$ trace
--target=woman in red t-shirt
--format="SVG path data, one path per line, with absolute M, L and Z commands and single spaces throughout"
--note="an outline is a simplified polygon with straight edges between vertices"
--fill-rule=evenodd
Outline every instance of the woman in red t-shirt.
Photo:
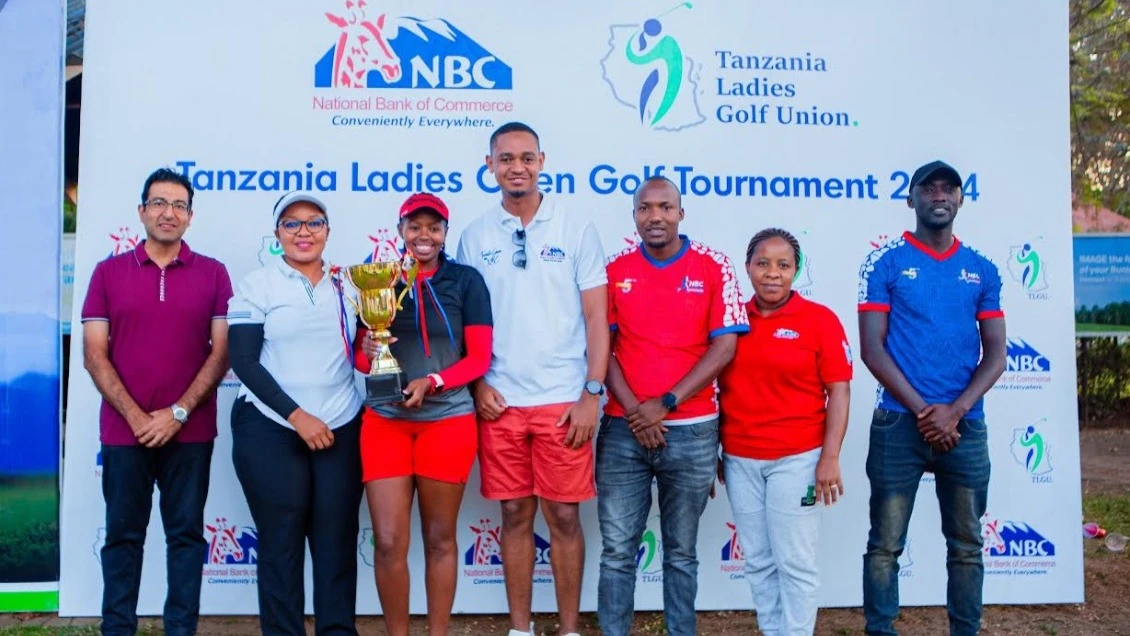
M 838 458 L 847 426 L 852 361 L 843 325 L 829 308 L 805 299 L 791 289 L 794 278 L 803 266 L 803 256 L 795 236 L 776 227 L 756 233 L 747 247 L 746 266 L 756 295 L 747 307 L 752 331 L 739 341 L 735 358 L 720 377 L 722 462 L 721 471 L 734 515 L 760 629 L 766 633 L 812 633 L 816 621 L 818 580 L 816 553 L 820 520 L 817 503 L 832 505 L 844 493 Z

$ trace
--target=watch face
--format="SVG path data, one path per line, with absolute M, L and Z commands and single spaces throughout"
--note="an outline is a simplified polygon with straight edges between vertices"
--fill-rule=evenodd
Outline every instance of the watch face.
M 603 395 L 603 386 L 599 381 L 591 380 L 585 383 L 585 390 L 589 393 L 595 395 Z

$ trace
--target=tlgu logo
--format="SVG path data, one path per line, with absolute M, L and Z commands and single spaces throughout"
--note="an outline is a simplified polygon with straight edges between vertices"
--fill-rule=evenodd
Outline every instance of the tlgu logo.
M 811 260 L 808 254 L 802 251 L 800 257 L 793 280 L 792 289 L 796 291 L 803 297 L 812 297 L 812 287 L 813 282 L 811 272 L 812 267 Z M 803 236 L 808 232 L 802 232 Z
M 213 524 L 206 524 L 205 529 L 208 542 L 208 550 L 203 563 L 209 565 L 242 564 L 257 564 L 257 548 L 258 540 L 255 528 L 248 526 L 229 525 L 227 518 L 217 518 Z
M 898 576 L 901 578 L 909 578 L 913 577 L 913 568 L 914 562 L 912 554 L 912 542 L 908 539 L 904 547 L 902 554 L 898 557 L 897 562 L 899 569 Z
M 347 0 L 341 14 L 326 12 L 325 17 L 338 31 L 337 39 L 314 67 L 314 87 L 437 89 L 479 89 L 508 90 L 513 87 L 511 68 L 474 40 L 444 19 L 423 20 L 411 17 L 395 17 L 385 14 L 368 17 L 366 0 Z
M 258 253 L 258 260 L 261 266 L 265 266 L 268 262 L 272 262 L 283 254 L 283 250 L 277 238 L 273 236 L 263 236 L 260 249 Z
M 116 256 L 130 251 L 136 248 L 140 241 L 139 235 L 131 230 L 128 226 L 123 226 L 115 233 L 109 233 L 109 237 L 113 242 L 113 247 L 110 256 Z
M 702 65 L 684 55 L 681 45 L 671 32 L 676 30 L 671 19 L 660 21 L 675 10 L 692 8 L 691 2 L 684 2 L 657 16 L 646 19 L 642 24 L 620 24 L 609 26 L 610 35 L 605 56 L 600 60 L 603 79 L 610 85 L 615 100 L 637 113 L 641 125 L 657 130 L 676 131 L 703 123 L 706 119 L 698 106 L 698 81 Z
M 1047 420 L 1045 418 L 1024 428 L 1013 429 L 1013 437 L 1010 446 L 1010 451 L 1017 464 L 1023 467 L 1026 473 L 1030 475 L 1033 483 L 1051 483 L 1052 479 L 1050 474 L 1053 469 L 1050 458 L 1050 448 L 1041 431 L 1046 429 Z
M 1009 272 L 1013 279 L 1022 285 L 1025 292 L 1030 299 L 1047 299 L 1049 285 L 1046 278 L 1045 265 L 1041 255 L 1031 241 L 1023 244 L 1011 246 L 1008 267 Z
M 375 541 L 373 532 L 371 527 L 366 527 L 362 529 L 360 538 L 358 544 L 358 552 L 364 563 L 370 567 L 374 566 L 374 557 Z
M 1007 521 L 991 518 L 987 515 L 983 520 L 982 532 L 984 539 L 983 551 L 985 555 L 996 557 L 1048 557 L 1055 556 L 1055 545 L 1034 529 L 1025 523 Z
M 643 534 L 636 554 L 637 572 L 638 579 L 644 582 L 653 583 L 662 582 L 662 544 L 659 538 L 659 519 L 657 515 L 649 520 Z

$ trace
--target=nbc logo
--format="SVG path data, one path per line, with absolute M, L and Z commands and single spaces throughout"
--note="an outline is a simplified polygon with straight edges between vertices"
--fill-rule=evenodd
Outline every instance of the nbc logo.
M 513 69 L 450 22 L 442 18 L 426 19 L 391 15 L 372 8 L 367 0 L 346 0 L 338 10 L 323 13 L 328 32 L 336 31 L 336 36 L 314 67 L 314 88 L 385 89 L 457 89 L 508 90 L 513 88 Z
M 744 578 L 744 556 L 740 542 L 736 525 L 734 522 L 726 522 L 726 527 L 729 531 L 730 537 L 723 545 L 720 552 L 720 572 L 727 574 L 731 580 L 738 580 Z

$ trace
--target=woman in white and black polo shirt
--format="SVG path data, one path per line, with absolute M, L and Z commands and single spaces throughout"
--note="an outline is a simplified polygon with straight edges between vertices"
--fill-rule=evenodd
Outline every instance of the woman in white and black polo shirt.
M 362 400 L 354 379 L 352 354 L 357 320 L 354 308 L 345 296 L 353 293 L 336 268 L 331 268 L 321 259 L 330 232 L 325 204 L 307 193 L 291 192 L 280 199 L 274 209 L 275 231 L 284 255 L 242 279 L 230 303 L 228 315 L 231 366 L 243 385 L 232 409 L 233 462 L 258 532 L 258 593 L 261 630 L 265 634 L 304 634 L 304 557 L 308 540 L 313 563 L 315 625 L 317 634 L 355 634 L 357 516 L 362 492 L 359 443 Z

